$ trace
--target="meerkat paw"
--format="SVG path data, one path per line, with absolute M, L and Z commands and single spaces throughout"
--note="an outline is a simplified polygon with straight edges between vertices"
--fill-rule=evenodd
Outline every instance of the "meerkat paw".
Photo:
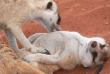
M 40 53 L 50 55 L 50 52 L 46 49 L 45 49 L 42 47 L 33 47 L 31 50 L 31 52 L 36 53 Z
M 35 57 L 35 54 L 31 54 L 29 55 L 28 55 L 22 58 L 22 60 L 27 62 L 30 63 L 31 62 L 35 62 L 36 60 L 35 59 L 39 57 Z

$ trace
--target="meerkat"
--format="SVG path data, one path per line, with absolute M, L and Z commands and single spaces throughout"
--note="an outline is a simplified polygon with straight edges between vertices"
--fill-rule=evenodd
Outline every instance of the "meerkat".
M 11 48 L 12 47 L 10 47 L 3 42 L 0 42 L 0 74 L 45 74 L 45 73 L 34 67 L 28 63 L 20 59 L 16 54 Z
M 54 1 L 52 0 L 1 0 L 0 3 L 0 29 L 4 29 L 4 30 L 9 41 L 11 45 L 14 50 L 14 51 L 18 51 L 19 48 L 18 47 L 16 41 L 16 39 L 20 42 L 22 46 L 28 50 L 32 51 L 33 52 L 38 52 L 40 50 L 45 49 L 43 48 L 34 47 L 28 40 L 23 33 L 21 29 L 22 24 L 23 24 L 28 21 L 35 20 L 40 24 L 46 29 L 47 29 L 48 32 L 59 31 L 61 30 L 60 25 L 61 18 L 60 15 L 58 7 Z
M 43 47 L 47 49 L 48 49 L 49 54 L 45 54 L 39 53 L 33 54 L 32 52 L 28 52 L 23 49 L 17 53 L 19 57 L 28 62 L 34 66 L 40 69 L 46 73 L 49 74 L 54 74 L 52 73 L 60 69 L 68 70 L 72 70 L 73 69 L 78 65 L 83 65 L 85 67 L 93 67 L 100 66 L 106 60 L 110 57 L 110 50 L 108 45 L 104 39 L 99 37 L 96 37 L 88 38 L 81 35 L 77 32 L 59 31 L 58 32 L 48 33 L 43 33 L 35 34 L 30 37 L 29 36 L 29 41 L 35 46 L 39 47 Z

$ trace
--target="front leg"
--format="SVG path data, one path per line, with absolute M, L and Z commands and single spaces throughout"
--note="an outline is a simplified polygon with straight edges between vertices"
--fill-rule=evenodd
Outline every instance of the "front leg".
M 60 59 L 60 56 L 56 55 L 49 55 L 38 53 L 34 54 L 30 54 L 26 56 L 23 58 L 21 58 L 25 61 L 30 62 L 38 62 L 48 64 L 58 64 Z
M 9 42 L 14 51 L 17 52 L 19 49 L 17 44 L 16 39 L 10 31 L 11 30 L 6 29 L 5 32 Z
M 28 39 L 30 43 L 32 43 L 36 41 L 37 39 L 46 34 L 47 33 L 36 33 L 32 35 L 28 38 Z
M 21 29 L 18 25 L 13 25 L 9 27 L 9 29 L 11 32 L 18 40 L 26 50 L 31 50 L 29 51 L 36 53 L 34 52 L 38 52 L 36 51 L 41 49 L 39 48 L 38 48 L 32 45 L 28 40 L 23 33 Z M 43 48 L 43 50 L 44 50 L 44 49 Z

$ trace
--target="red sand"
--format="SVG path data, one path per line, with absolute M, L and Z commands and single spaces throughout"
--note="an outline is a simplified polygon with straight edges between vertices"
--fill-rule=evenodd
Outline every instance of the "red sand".
M 80 33 L 85 36 L 90 37 L 95 37 L 97 36 L 102 37 L 106 39 L 109 45 L 110 45 L 110 15 L 110 0 L 55 0 L 55 1 L 58 5 L 60 9 L 60 13 L 62 18 L 61 26 L 63 30 L 68 31 L 75 31 Z M 33 34 L 36 33 L 48 32 L 45 29 L 34 21 L 30 21 L 32 22 L 26 22 L 28 23 L 24 24 L 22 28 L 24 33 L 26 36 L 27 37 L 28 37 Z M 71 71 L 60 71 L 54 74 L 92 74 L 96 71 L 96 67 L 95 69 L 87 68 L 82 67 L 84 66 L 80 66 Z M 103 69 L 100 74 L 110 74 L 110 60 L 108 60 L 105 64 Z M 0 31 L 0 40 L 6 42 L 8 44 L 6 37 L 3 31 Z M 20 43 L 19 46 L 20 47 L 21 47 Z

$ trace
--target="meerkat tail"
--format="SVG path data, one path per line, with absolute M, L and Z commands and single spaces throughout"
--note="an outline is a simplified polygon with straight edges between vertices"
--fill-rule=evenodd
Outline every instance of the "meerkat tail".
M 35 68 L 28 63 L 23 61 L 22 61 L 15 67 L 17 67 L 16 70 L 17 68 L 17 73 L 20 74 L 46 74 L 44 73 L 38 69 L 36 68 Z

